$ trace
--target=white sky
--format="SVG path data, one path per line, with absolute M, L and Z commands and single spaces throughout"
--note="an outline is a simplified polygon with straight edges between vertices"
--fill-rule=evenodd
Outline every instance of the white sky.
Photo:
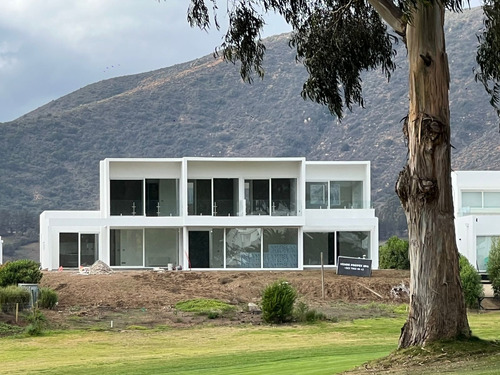
M 221 43 L 222 33 L 217 33 L 215 27 L 207 33 L 196 28 L 190 28 L 186 19 L 189 0 L 0 0 L 0 122 L 10 121 L 53 100 L 87 85 L 104 79 L 149 71 L 188 61 L 210 54 Z M 269 15 L 263 37 L 290 31 L 289 27 L 277 16 Z M 471 7 L 478 6 L 481 0 L 471 0 Z M 222 13 L 220 21 L 223 31 L 225 18 Z M 220 10 L 225 2 L 219 1 Z

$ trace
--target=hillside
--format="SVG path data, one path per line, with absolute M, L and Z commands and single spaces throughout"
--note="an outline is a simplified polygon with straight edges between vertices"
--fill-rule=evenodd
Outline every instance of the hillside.
M 37 215 L 43 210 L 60 209 L 98 209 L 98 161 L 108 157 L 254 156 L 305 156 L 310 160 L 370 160 L 372 164 L 372 198 L 381 222 L 381 238 L 404 231 L 405 224 L 394 189 L 395 180 L 405 161 L 406 151 L 401 130 L 401 121 L 408 108 L 406 54 L 403 44 L 396 44 L 398 67 L 388 84 L 380 71 L 367 72 L 363 79 L 365 108 L 356 108 L 340 122 L 320 105 L 301 99 L 300 92 L 307 73 L 302 65 L 296 63 L 294 51 L 288 47 L 286 34 L 266 39 L 265 78 L 249 85 L 242 82 L 237 67 L 209 56 L 151 72 L 111 79 L 91 84 L 50 103 L 11 122 L 0 124 L 0 211 L 8 212 L 26 210 Z M 499 142 L 497 120 L 482 87 L 474 81 L 476 34 L 482 27 L 481 10 L 477 8 L 458 14 L 449 14 L 446 28 L 451 78 L 450 98 L 451 102 L 453 169 L 500 169 Z

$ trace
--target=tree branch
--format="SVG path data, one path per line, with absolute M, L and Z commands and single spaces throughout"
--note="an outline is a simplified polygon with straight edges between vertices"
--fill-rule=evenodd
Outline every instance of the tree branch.
M 367 0 L 376 10 L 382 19 L 388 23 L 393 29 L 396 33 L 404 37 L 406 32 L 406 23 L 403 19 L 403 14 L 401 10 L 390 0 Z

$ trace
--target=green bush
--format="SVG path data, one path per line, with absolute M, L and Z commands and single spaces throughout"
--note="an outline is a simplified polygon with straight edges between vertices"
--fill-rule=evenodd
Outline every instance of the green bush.
M 47 309 L 52 309 L 56 306 L 58 301 L 58 297 L 57 293 L 53 290 L 49 288 L 43 286 L 40 290 L 39 297 L 38 301 L 39 307 Z
M 0 288 L 0 305 L 3 312 L 15 311 L 16 302 L 19 304 L 19 309 L 21 310 L 29 305 L 31 294 L 27 289 L 13 285 L 11 285 L 6 287 Z
M 491 281 L 494 294 L 497 298 L 500 296 L 500 239 L 494 239 L 489 253 L 489 257 L 487 263 L 487 273 L 490 281 Z
M 384 245 L 380 246 L 379 251 L 379 267 L 382 269 L 410 269 L 410 264 L 409 257 L 408 253 L 409 245 L 408 241 L 400 239 L 396 236 L 392 236 L 394 237 L 389 238 Z
M 24 259 L 26 260 L 19 260 L 5 263 L 0 269 L 0 287 L 5 287 L 11 285 L 16 285 L 19 283 L 23 283 L 38 284 L 43 276 L 39 268 L 40 264 L 32 260 Z
M 42 333 L 46 326 L 47 322 L 46 318 L 41 311 L 37 309 L 33 309 L 33 312 L 26 316 L 26 320 L 30 323 L 25 329 L 26 333 L 31 336 L 38 336 Z
M 294 319 L 299 322 L 305 322 L 310 323 L 322 320 L 326 320 L 326 316 L 322 313 L 308 307 L 307 304 L 301 301 L 295 306 L 294 311 Z
M 465 302 L 468 308 L 479 308 L 479 298 L 483 296 L 483 288 L 481 282 L 481 278 L 477 270 L 473 267 L 465 256 L 460 255 L 459 261 L 460 275 Z
M 293 318 L 293 310 L 295 301 L 297 297 L 297 293 L 293 287 L 286 281 L 277 281 L 267 286 L 262 293 L 262 316 L 264 321 L 270 323 L 275 323 L 277 324 L 289 321 Z

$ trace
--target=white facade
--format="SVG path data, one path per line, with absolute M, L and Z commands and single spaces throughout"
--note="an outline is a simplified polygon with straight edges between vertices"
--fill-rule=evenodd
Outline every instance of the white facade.
M 115 268 L 138 268 L 180 266 L 184 269 L 300 269 L 320 266 L 320 252 L 324 253 L 324 266 L 335 267 L 338 255 L 361 257 L 372 259 L 373 268 L 378 268 L 378 221 L 370 204 L 370 162 L 308 162 L 303 158 L 203 158 L 188 157 L 175 159 L 106 159 L 100 162 L 100 211 L 44 211 L 40 217 L 40 258 L 43 269 L 72 268 L 90 265 L 98 259 Z
M 457 171 L 452 173 L 453 196 L 455 211 L 455 221 L 457 245 L 460 253 L 466 256 L 471 263 L 480 272 L 485 272 L 492 241 L 500 237 L 500 171 Z

